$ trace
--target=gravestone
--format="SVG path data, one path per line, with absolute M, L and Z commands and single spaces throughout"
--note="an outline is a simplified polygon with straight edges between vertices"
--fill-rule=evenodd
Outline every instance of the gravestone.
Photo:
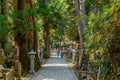
M 2 77 L 2 70 L 4 69 L 3 65 L 0 65 L 0 77 Z
M 4 53 L 3 54 L 3 49 L 0 49 L 0 58 L 2 58 L 2 57 Z
M 2 49 L 0 49 L 0 64 L 2 64 L 3 66 L 5 59 L 4 50 Z

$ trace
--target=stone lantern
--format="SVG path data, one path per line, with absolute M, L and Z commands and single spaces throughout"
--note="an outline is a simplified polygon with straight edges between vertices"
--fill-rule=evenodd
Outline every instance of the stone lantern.
M 29 52 L 31 62 L 30 63 L 30 69 L 29 73 L 32 75 L 34 75 L 35 71 L 34 70 L 34 60 L 36 52 L 35 53 L 33 49 L 31 52 Z

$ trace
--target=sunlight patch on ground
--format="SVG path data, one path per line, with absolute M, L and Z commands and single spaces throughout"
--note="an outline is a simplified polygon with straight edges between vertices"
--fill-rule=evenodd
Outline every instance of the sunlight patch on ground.
M 59 56 L 53 55 L 50 57 L 56 57 L 57 58 Z
M 41 79 L 44 80 L 53 80 L 55 79 L 51 79 L 45 78 L 47 79 Z
M 64 67 L 68 67 L 68 64 L 63 64 L 59 63 L 61 64 L 57 63 L 52 64 L 54 63 L 50 64 L 45 64 L 44 67 L 50 67 L 55 66 Z

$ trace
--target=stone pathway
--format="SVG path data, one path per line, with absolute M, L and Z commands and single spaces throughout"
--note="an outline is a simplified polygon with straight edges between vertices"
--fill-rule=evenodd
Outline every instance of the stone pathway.
M 56 54 L 58 53 L 55 52 L 51 54 L 51 58 L 47 60 L 46 65 L 45 63 L 42 67 L 35 75 L 32 79 L 33 80 L 78 80 L 75 75 L 73 71 L 69 66 L 68 63 L 64 60 L 66 59 L 61 59 L 59 56 L 58 58 Z

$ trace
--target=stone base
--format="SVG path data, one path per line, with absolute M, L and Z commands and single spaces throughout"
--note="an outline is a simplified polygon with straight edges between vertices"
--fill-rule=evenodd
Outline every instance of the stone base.
M 29 71 L 30 76 L 31 75 L 34 75 L 35 73 L 35 71 Z

